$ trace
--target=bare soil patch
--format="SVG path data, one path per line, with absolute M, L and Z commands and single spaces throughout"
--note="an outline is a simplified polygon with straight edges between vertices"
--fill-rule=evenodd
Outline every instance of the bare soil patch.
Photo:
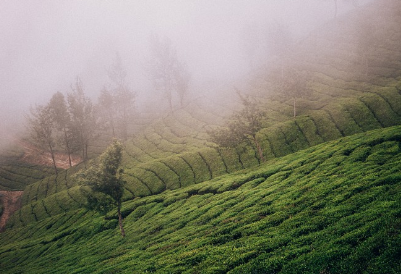
M 21 207 L 21 199 L 23 192 L 24 191 L 0 191 L 0 202 L 2 203 L 3 207 L 3 212 L 0 218 L 0 232 L 4 231 L 7 222 L 11 215 Z
M 28 142 L 24 141 L 18 141 L 17 144 L 19 146 L 23 149 L 24 153 L 20 161 L 27 163 L 38 165 L 47 166 L 53 166 L 52 158 L 50 153 L 44 151 L 32 144 Z M 66 169 L 70 168 L 69 163 L 68 155 L 64 153 L 57 152 L 55 153 L 56 165 L 59 168 Z M 76 165 L 82 161 L 81 157 L 72 154 L 71 158 L 72 162 L 72 166 Z

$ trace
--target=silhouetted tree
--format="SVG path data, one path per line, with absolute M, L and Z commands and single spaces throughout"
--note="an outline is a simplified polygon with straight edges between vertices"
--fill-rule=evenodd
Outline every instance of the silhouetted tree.
M 74 138 L 74 145 L 81 150 L 83 159 L 87 161 L 88 155 L 88 151 L 89 143 L 95 136 L 95 132 L 97 128 L 97 123 L 92 102 L 89 98 L 85 96 L 83 88 L 82 81 L 78 77 L 75 84 L 72 88 L 72 92 L 67 94 L 68 106 L 68 110 L 70 114 L 71 120 L 71 128 Z
M 113 125 L 113 130 L 115 126 L 118 128 L 121 136 L 125 141 L 128 136 L 128 126 L 134 117 L 135 109 L 135 94 L 129 87 L 126 81 L 126 77 L 127 73 L 122 64 L 122 61 L 119 54 L 117 52 L 115 60 L 108 72 L 108 76 L 112 83 L 112 89 L 109 95 L 111 95 L 111 108 L 109 108 L 109 118 L 113 120 L 114 118 Z
M 56 175 L 58 172 L 55 157 L 55 153 L 54 146 L 55 148 L 54 127 L 54 123 L 50 108 L 47 104 L 46 106 L 39 105 L 30 109 L 30 116 L 28 116 L 28 125 L 30 130 L 31 136 L 37 146 L 49 152 L 51 156 L 54 169 Z
M 266 161 L 263 155 L 263 151 L 257 138 L 257 133 L 262 127 L 262 120 L 264 116 L 264 112 L 260 108 L 257 103 L 253 101 L 248 97 L 242 95 L 238 90 L 237 93 L 242 103 L 242 109 L 234 113 L 230 118 L 227 127 L 207 131 L 212 141 L 222 147 L 229 147 L 234 148 L 244 142 L 250 142 L 254 145 L 258 152 L 259 157 L 261 161 Z
M 160 39 L 157 35 L 152 35 L 150 41 L 151 58 L 148 64 L 147 71 L 151 81 L 155 89 L 161 91 L 168 102 L 171 111 L 173 111 L 173 92 L 176 92 L 180 99 L 182 105 L 184 96 L 188 91 L 188 87 L 190 76 L 186 65 L 178 60 L 175 48 L 172 46 L 171 42 L 168 38 Z
M 309 78 L 308 73 L 291 67 L 287 69 L 285 73 L 286 77 L 277 80 L 281 94 L 288 98 L 292 100 L 293 108 L 293 117 L 296 117 L 297 113 L 297 109 L 296 105 L 298 100 L 307 96 L 311 94 L 311 90 L 308 86 L 308 82 Z
M 177 63 L 176 52 L 174 48 L 173 48 L 169 39 L 165 38 L 162 41 L 157 35 L 152 35 L 150 39 L 150 47 L 152 58 L 148 64 L 148 73 L 155 89 L 161 91 L 167 100 L 171 111 L 173 110 L 172 98 L 172 94 L 174 87 L 174 75 L 173 73 L 176 69 Z
M 101 121 L 101 125 L 105 128 L 110 128 L 112 133 L 113 137 L 116 137 L 115 127 L 116 111 L 114 107 L 114 98 L 112 94 L 108 89 L 104 88 L 103 88 L 98 98 L 97 111 L 99 115 Z
M 179 97 L 181 108 L 184 104 L 184 101 L 185 97 L 188 93 L 190 80 L 190 76 L 187 65 L 183 63 L 177 63 L 177 68 L 174 72 L 175 89 Z
M 117 207 L 117 211 L 120 229 L 122 237 L 125 237 L 125 232 L 123 226 L 123 219 L 121 213 L 121 208 L 125 182 L 122 178 L 123 171 L 120 167 L 122 159 L 122 154 L 123 148 L 121 143 L 114 139 L 113 142 L 101 155 L 98 162 L 93 164 L 85 171 L 77 175 L 77 176 L 82 186 L 89 186 L 90 192 L 82 191 L 86 196 L 88 201 L 87 205 L 90 209 L 105 213 Z
M 71 123 L 70 114 L 68 113 L 67 104 L 64 95 L 60 92 L 56 92 L 52 97 L 49 103 L 50 112 L 54 123 L 55 129 L 59 132 L 59 136 L 57 136 L 60 141 L 64 147 L 66 152 L 68 156 L 69 164 L 70 168 L 72 166 L 72 162 L 71 158 L 72 150 L 73 136 L 71 130 Z

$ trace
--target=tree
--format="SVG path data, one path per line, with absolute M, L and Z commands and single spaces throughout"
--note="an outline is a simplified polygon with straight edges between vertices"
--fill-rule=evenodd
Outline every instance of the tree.
M 174 78 L 176 91 L 179 97 L 181 108 L 184 104 L 184 99 L 185 97 L 188 93 L 190 78 L 190 76 L 187 65 L 184 63 L 177 63 L 177 68 L 174 72 Z
M 117 52 L 115 60 L 107 74 L 112 84 L 110 90 L 105 87 L 102 91 L 98 101 L 98 109 L 104 123 L 112 128 L 113 137 L 116 137 L 116 130 L 118 130 L 119 135 L 122 139 L 126 140 L 128 136 L 128 126 L 131 120 L 133 119 L 135 111 L 135 94 L 128 86 L 126 82 L 126 71 L 123 66 L 119 55 Z
M 54 169 L 57 176 L 58 172 L 55 157 L 55 152 L 54 148 L 55 144 L 54 135 L 54 125 L 50 107 L 47 105 L 45 106 L 39 105 L 34 108 L 29 109 L 31 114 L 28 118 L 28 123 L 30 130 L 32 138 L 36 144 L 44 150 L 49 152 L 51 156 Z
M 237 89 L 237 93 L 242 103 L 242 109 L 239 111 L 233 114 L 228 123 L 227 127 L 208 131 L 211 140 L 220 146 L 234 148 L 244 142 L 249 142 L 253 143 L 258 152 L 260 161 L 264 162 L 265 160 L 262 148 L 257 138 L 257 133 L 262 127 L 262 120 L 264 116 L 264 112 L 260 108 L 257 103 L 253 101 L 248 97 L 242 95 Z
M 95 136 L 95 132 L 97 127 L 97 123 L 92 102 L 89 98 L 85 96 L 83 87 L 82 82 L 78 77 L 74 87 L 72 87 L 72 92 L 67 95 L 68 106 L 68 110 L 71 118 L 71 128 L 74 138 L 74 146 L 81 150 L 83 159 L 87 161 L 88 155 L 88 151 L 89 143 Z
M 288 68 L 286 71 L 286 76 L 287 77 L 275 80 L 279 83 L 279 89 L 282 95 L 292 100 L 293 108 L 293 117 L 295 118 L 297 114 L 297 109 L 296 104 L 299 98 L 303 98 L 310 95 L 311 91 L 308 86 L 308 81 L 309 77 L 307 73 L 303 71 L 299 70 L 295 68 Z
M 114 99 L 112 94 L 108 89 L 104 88 L 103 88 L 98 98 L 97 111 L 99 115 L 101 120 L 101 123 L 106 129 L 110 127 L 113 137 L 116 137 L 115 126 L 115 119 L 116 113 L 114 106 Z
M 178 60 L 175 48 L 172 46 L 171 42 L 168 38 L 160 39 L 157 35 L 152 35 L 150 41 L 150 48 L 152 57 L 148 64 L 147 71 L 155 89 L 161 91 L 168 102 L 170 110 L 173 111 L 173 96 L 174 92 L 177 92 L 180 99 L 181 106 L 182 105 L 184 97 L 188 90 L 188 85 L 190 76 L 186 65 Z
M 49 103 L 50 113 L 54 122 L 55 129 L 61 134 L 58 138 L 63 145 L 68 156 L 69 164 L 70 168 L 72 166 L 72 162 L 71 158 L 73 137 L 72 133 L 70 129 L 71 127 L 71 123 L 70 114 L 68 113 L 67 104 L 64 95 L 60 92 L 56 92 L 52 97 Z
M 120 167 L 122 159 L 122 154 L 123 148 L 121 143 L 115 139 L 114 139 L 111 145 L 103 152 L 99 158 L 99 162 L 93 164 L 85 171 L 77 175 L 81 185 L 89 187 L 90 192 L 84 192 L 88 201 L 87 205 L 90 209 L 105 213 L 116 207 L 118 216 L 120 230 L 122 237 L 125 237 L 125 232 L 123 226 L 123 219 L 121 213 L 121 208 L 125 182 L 122 178 L 123 171 Z

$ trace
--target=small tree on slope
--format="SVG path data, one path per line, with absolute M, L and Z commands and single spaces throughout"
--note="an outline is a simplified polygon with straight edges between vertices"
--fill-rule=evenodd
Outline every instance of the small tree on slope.
M 81 184 L 90 188 L 91 192 L 84 192 L 88 201 L 88 206 L 90 209 L 105 213 L 114 208 L 117 207 L 117 211 L 120 229 L 122 237 L 125 237 L 125 232 L 123 227 L 121 211 L 122 199 L 125 181 L 122 180 L 122 175 L 123 171 L 120 167 L 122 159 L 122 145 L 118 140 L 113 140 L 113 142 L 100 157 L 99 162 L 91 165 L 88 169 L 78 175 Z
M 239 91 L 237 91 L 243 106 L 241 110 L 232 115 L 231 120 L 226 128 L 221 128 L 209 131 L 208 132 L 212 141 L 222 147 L 229 147 L 233 148 L 244 142 L 252 142 L 257 149 L 260 161 L 264 162 L 265 160 L 261 146 L 256 136 L 258 131 L 262 128 L 262 119 L 264 114 L 257 104 L 247 97 L 243 96 Z

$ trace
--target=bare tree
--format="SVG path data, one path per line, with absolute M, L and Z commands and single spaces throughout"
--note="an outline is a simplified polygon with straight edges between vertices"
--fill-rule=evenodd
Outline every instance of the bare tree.
M 71 120 L 71 129 L 74 135 L 74 144 L 81 150 L 83 159 L 86 160 L 88 159 L 88 152 L 89 142 L 95 137 L 95 133 L 97 125 L 96 118 L 94 114 L 94 110 L 93 105 L 90 99 L 85 96 L 83 87 L 82 82 L 78 76 L 75 84 L 72 88 L 72 92 L 68 93 L 67 97 L 68 103 L 68 110 L 70 114 Z
M 156 35 L 152 35 L 150 39 L 150 47 L 152 58 L 148 64 L 148 72 L 152 82 L 155 89 L 161 91 L 163 95 L 167 100 L 171 111 L 173 110 L 172 98 L 172 94 L 174 87 L 174 75 L 173 73 L 176 69 L 177 63 L 176 52 L 174 48 L 172 47 L 171 42 L 167 37 L 162 40 Z
M 157 35 L 152 35 L 150 40 L 151 58 L 148 64 L 147 71 L 155 89 L 161 91 L 168 103 L 170 110 L 173 111 L 173 104 L 174 92 L 176 92 L 179 97 L 180 103 L 182 106 L 184 98 L 188 91 L 190 75 L 186 64 L 178 60 L 175 48 L 172 46 L 171 42 L 168 38 L 160 39 Z
M 175 69 L 174 74 L 175 88 L 180 100 L 180 102 L 181 108 L 184 104 L 184 100 L 188 93 L 190 81 L 190 76 L 187 65 L 184 63 L 178 63 L 177 66 L 176 71 Z
M 47 104 L 46 106 L 39 105 L 30 109 L 30 114 L 31 114 L 28 118 L 28 123 L 30 130 L 32 138 L 36 144 L 44 150 L 49 152 L 51 156 L 54 169 L 56 174 L 58 174 L 55 157 L 55 153 L 54 124 L 53 119 L 50 108 Z
M 297 115 L 297 101 L 301 98 L 303 98 L 311 94 L 311 90 L 308 85 L 309 76 L 307 72 L 291 67 L 285 70 L 286 77 L 278 80 L 278 87 L 282 95 L 292 100 L 293 108 L 293 117 L 295 118 Z
M 114 98 L 112 94 L 108 89 L 104 88 L 103 88 L 98 98 L 97 108 L 97 112 L 101 120 L 101 124 L 105 129 L 110 128 L 112 133 L 112 137 L 116 137 L 115 126 L 116 113 L 114 106 Z
M 69 164 L 70 168 L 72 165 L 72 158 L 71 160 L 72 148 L 73 136 L 71 130 L 71 123 L 70 114 L 68 113 L 67 104 L 64 95 L 60 92 L 56 92 L 52 97 L 49 103 L 50 113 L 54 122 L 54 128 L 58 131 L 59 135 L 57 137 L 63 145 L 68 156 Z
M 113 135 L 115 135 L 115 129 L 118 128 L 121 138 L 126 140 L 128 136 L 128 126 L 134 117 L 135 113 L 135 94 L 129 87 L 126 81 L 127 73 L 123 66 L 120 55 L 117 53 L 113 64 L 108 72 L 109 79 L 112 83 L 111 91 L 104 90 L 99 101 L 99 102 L 106 112 L 113 131 Z
M 242 103 L 242 109 L 232 115 L 228 123 L 227 127 L 208 131 L 211 140 L 220 146 L 225 147 L 231 147 L 233 148 L 244 142 L 251 142 L 255 147 L 257 149 L 260 161 L 265 161 L 262 148 L 257 138 L 257 133 L 262 127 L 262 120 L 264 116 L 264 112 L 260 108 L 257 103 L 253 101 L 248 97 L 242 95 L 237 89 L 237 93 Z

